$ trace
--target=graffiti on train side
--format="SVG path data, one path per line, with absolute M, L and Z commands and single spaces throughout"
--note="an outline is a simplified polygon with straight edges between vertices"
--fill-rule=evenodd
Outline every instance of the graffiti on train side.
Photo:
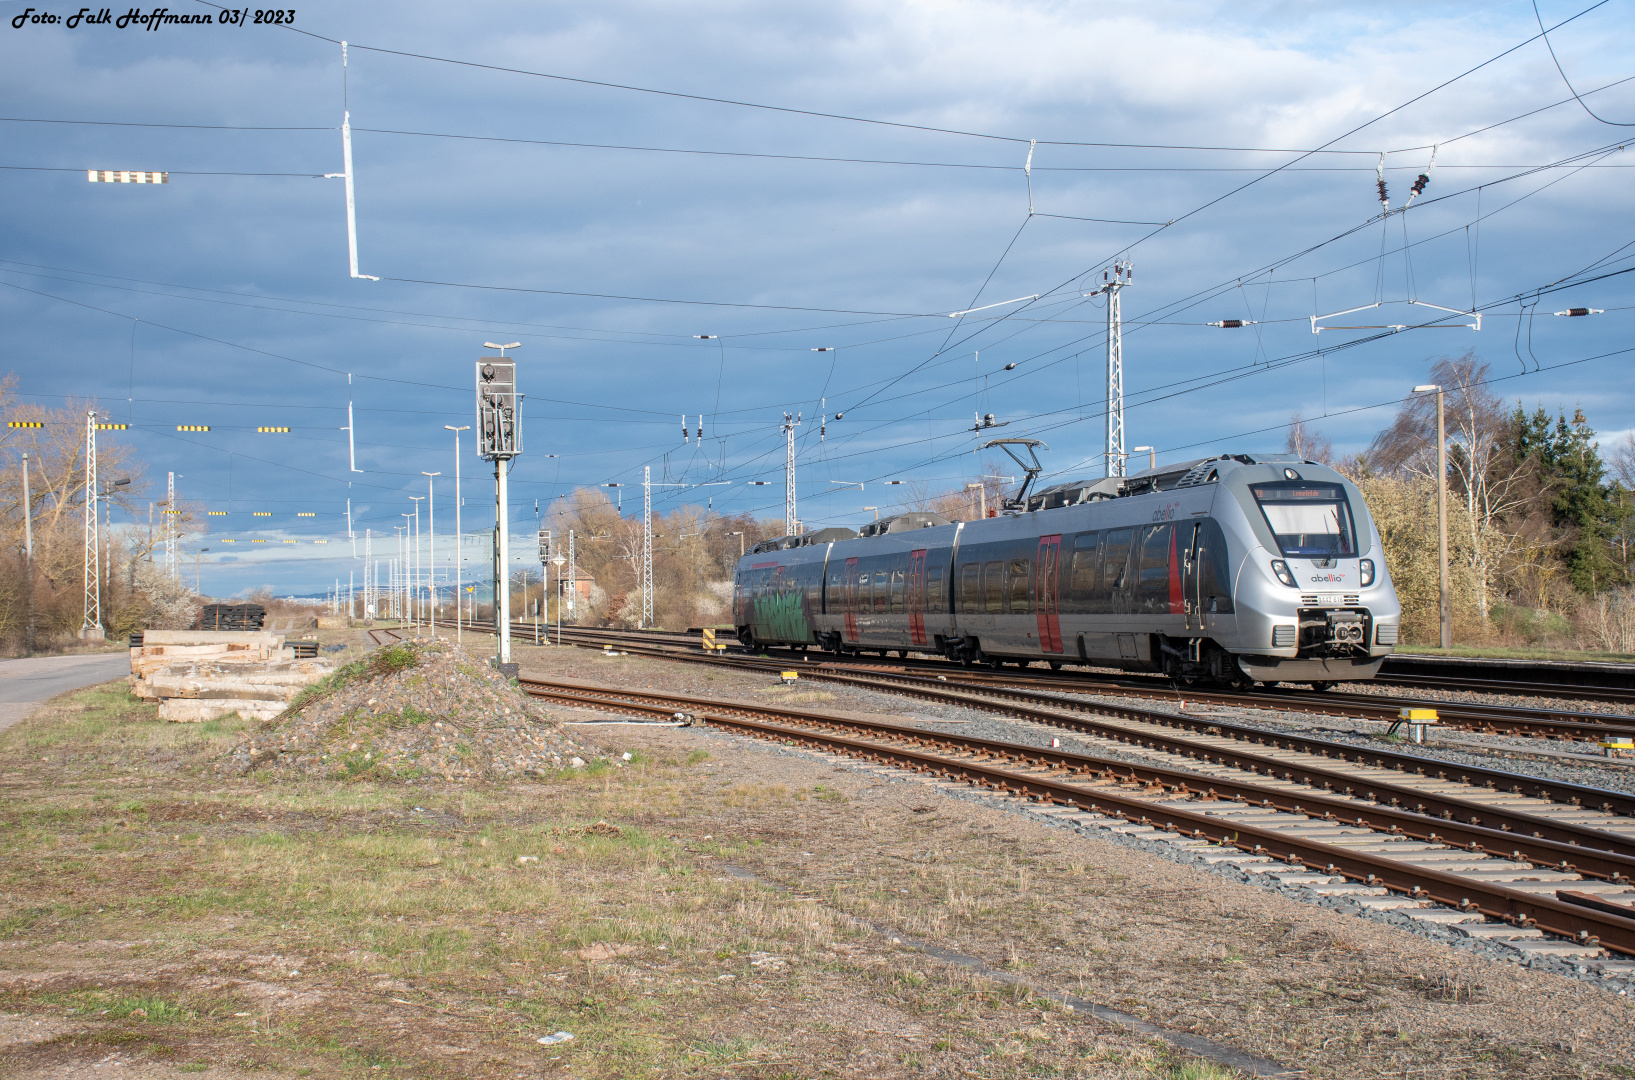
M 792 590 L 761 596 L 755 602 L 755 622 L 757 626 L 757 636 L 771 641 L 811 641 L 811 628 L 805 609 L 804 598 L 801 592 Z

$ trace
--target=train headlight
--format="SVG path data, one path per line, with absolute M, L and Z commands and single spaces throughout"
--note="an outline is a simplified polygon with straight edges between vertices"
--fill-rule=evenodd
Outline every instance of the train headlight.
M 1360 560 L 1360 582 L 1362 587 L 1369 587 L 1374 583 L 1375 577 L 1375 566 L 1373 560 L 1365 558 Z
M 1271 560 L 1270 566 L 1280 582 L 1290 587 L 1297 587 L 1297 584 L 1285 560 Z

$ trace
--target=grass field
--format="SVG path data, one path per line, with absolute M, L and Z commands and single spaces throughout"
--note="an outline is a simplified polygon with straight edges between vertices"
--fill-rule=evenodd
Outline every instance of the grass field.
M 602 761 L 542 783 L 505 786 L 380 785 L 339 780 L 276 783 L 218 775 L 211 764 L 248 726 L 237 718 L 198 725 L 166 724 L 118 684 L 68 695 L 0 737 L 0 1008 L 35 1035 L 0 1043 L 0 1074 L 12 1077 L 71 1075 L 113 1061 L 133 1076 L 507 1077 L 552 1075 L 793 1077 L 838 1073 L 902 1076 L 959 1065 L 965 1075 L 1233 1076 L 1137 1036 L 1093 1026 L 1027 991 L 908 954 L 829 904 L 768 890 L 714 869 L 762 842 L 694 835 L 692 814 L 786 817 L 804 804 L 846 815 L 845 797 L 830 788 L 705 781 L 711 755 L 635 753 L 628 765 Z M 993 917 L 1003 904 L 973 888 L 964 898 L 972 917 Z M 884 887 L 859 899 L 873 912 L 898 892 Z M 541 1045 L 559 1030 L 574 1038 Z

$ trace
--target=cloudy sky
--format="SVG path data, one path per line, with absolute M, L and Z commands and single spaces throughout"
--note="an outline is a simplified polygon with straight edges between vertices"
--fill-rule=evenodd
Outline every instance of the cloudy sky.
M 354 572 L 344 510 L 381 556 L 434 470 L 439 532 L 451 523 L 454 449 L 446 424 L 471 424 L 473 364 L 486 341 L 517 341 L 527 450 L 514 469 L 512 532 L 532 533 L 534 508 L 580 485 L 622 483 L 627 514 L 651 465 L 658 509 L 689 503 L 782 517 L 783 413 L 797 413 L 800 515 L 806 525 L 855 524 L 902 498 L 890 479 L 949 489 L 982 472 L 978 441 L 996 435 L 1043 438 L 1049 479 L 1102 474 L 1106 302 L 1093 289 L 1115 258 L 1134 264 L 1124 296 L 1127 445 L 1155 446 L 1160 463 L 1231 451 L 1279 450 L 1297 412 L 1346 451 L 1362 450 L 1434 357 L 1477 349 L 1505 398 L 1585 411 L 1605 438 L 1635 427 L 1629 299 L 1635 237 L 1628 139 L 1635 128 L 1635 28 L 1630 0 L 1539 3 L 1555 63 L 1528 3 L 1221 4 L 1060 2 L 448 4 L 337 2 L 293 9 L 294 25 L 238 25 L 66 25 L 80 5 L 3 3 L 0 372 L 15 371 L 24 403 L 93 397 L 148 464 L 153 498 L 175 470 L 179 496 L 213 511 L 206 590 L 318 591 Z M 340 128 L 351 110 L 360 271 L 380 281 L 349 277 Z M 492 482 L 465 436 L 465 530 L 492 526 Z M 168 186 L 87 183 L 85 169 L 168 170 Z M 1312 332 L 1312 317 L 1379 303 L 1326 324 L 1414 328 Z M 346 403 L 354 404 L 357 469 L 348 471 Z M 1383 154 L 1390 213 L 1382 219 L 1375 175 Z M 991 412 L 1008 427 L 977 435 L 972 418 Z M 1549 314 L 1573 306 L 1608 309 L 1582 320 Z M 1416 176 L 1429 170 L 1429 187 L 1402 213 Z M 681 413 L 705 434 L 682 442 Z

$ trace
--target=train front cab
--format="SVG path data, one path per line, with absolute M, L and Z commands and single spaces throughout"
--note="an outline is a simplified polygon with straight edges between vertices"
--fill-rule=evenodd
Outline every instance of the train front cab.
M 1359 489 L 1331 469 L 1311 462 L 1238 468 L 1222 476 L 1217 500 L 1233 499 L 1247 524 L 1247 552 L 1239 565 L 1233 589 L 1236 605 L 1234 633 L 1221 639 L 1248 678 L 1263 682 L 1294 681 L 1325 685 L 1338 681 L 1372 678 L 1396 643 L 1401 613 L 1375 527 Z

